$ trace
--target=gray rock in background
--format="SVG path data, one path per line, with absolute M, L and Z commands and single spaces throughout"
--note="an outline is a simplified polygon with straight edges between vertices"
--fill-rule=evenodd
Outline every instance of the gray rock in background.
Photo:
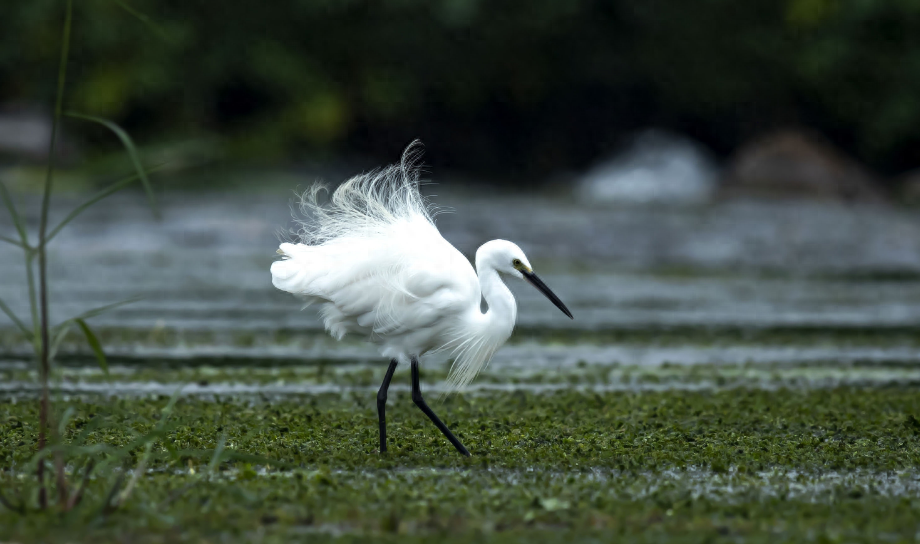
M 44 110 L 36 106 L 19 104 L 5 104 L 0 106 L 0 154 L 32 161 L 43 161 L 47 159 L 52 127 L 52 116 Z M 78 154 L 76 144 L 63 135 L 59 133 L 58 148 L 58 158 L 70 161 Z
M 713 194 L 717 173 L 715 164 L 702 147 L 685 137 L 657 130 L 648 130 L 637 135 L 631 144 L 615 157 L 596 166 L 583 177 L 577 190 L 580 200 L 586 203 L 645 204 L 698 204 L 707 202 Z
M 727 196 L 786 197 L 867 202 L 881 202 L 885 200 L 877 180 L 863 167 L 817 136 L 794 130 L 788 130 L 772 134 L 741 147 L 726 169 L 722 185 L 722 193 Z

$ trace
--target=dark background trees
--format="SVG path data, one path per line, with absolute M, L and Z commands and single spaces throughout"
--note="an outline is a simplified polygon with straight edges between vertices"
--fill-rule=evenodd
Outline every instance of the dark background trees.
M 411 139 L 420 138 L 429 145 L 429 160 L 459 170 L 514 182 L 581 167 L 611 151 L 626 134 L 651 125 L 686 133 L 724 157 L 748 140 L 778 127 L 810 127 L 876 171 L 890 177 L 920 166 L 920 4 L 912 0 L 695 0 L 535 0 L 528 2 L 465 0 L 231 0 L 225 1 L 84 0 L 77 8 L 80 47 L 74 51 L 72 106 L 118 120 L 142 142 L 163 141 L 192 134 L 218 136 L 236 158 L 259 160 L 358 153 L 381 163 L 391 161 Z M 0 12 L 0 104 L 51 103 L 59 19 L 54 0 L 5 3 Z M 154 32 L 126 13 L 125 6 L 150 17 Z

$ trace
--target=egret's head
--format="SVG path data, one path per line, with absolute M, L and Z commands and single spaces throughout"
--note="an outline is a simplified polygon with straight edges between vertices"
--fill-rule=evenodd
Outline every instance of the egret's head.
M 493 268 L 498 272 L 519 278 L 523 278 L 523 271 L 532 271 L 529 261 L 523 251 L 514 243 L 504 240 L 493 240 L 481 246 L 476 254 L 476 267 L 481 270 L 486 266 Z
M 507 274 L 527 281 L 540 291 L 564 313 L 569 317 L 573 318 L 572 314 L 562 302 L 534 272 L 527 257 L 517 245 L 511 242 L 503 240 L 493 240 L 480 247 L 476 255 L 476 261 L 477 269 L 481 271 L 487 266 L 493 268 L 498 272 Z

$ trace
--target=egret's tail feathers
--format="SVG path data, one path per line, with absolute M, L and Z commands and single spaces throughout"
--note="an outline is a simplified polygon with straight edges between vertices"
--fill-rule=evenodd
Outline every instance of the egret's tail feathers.
M 299 206 L 301 217 L 294 217 L 300 227 L 295 233 L 302 243 L 308 245 L 319 245 L 338 239 L 353 237 L 367 238 L 385 235 L 394 224 L 421 218 L 430 223 L 436 210 L 419 192 L 419 162 L 421 155 L 421 143 L 415 140 L 404 152 L 400 163 L 354 177 L 342 184 L 326 199 L 321 202 L 320 194 L 329 191 L 324 184 L 316 184 L 300 195 Z
M 286 260 L 301 257 L 306 257 L 310 251 L 310 247 L 304 244 L 288 243 L 281 243 L 277 252 L 281 256 Z
M 327 263 L 328 258 L 316 248 L 302 244 L 282 243 L 276 252 L 282 256 L 281 260 L 273 262 L 271 268 L 272 282 L 275 287 L 303 298 L 307 306 L 317 301 L 316 297 L 323 298 L 322 279 L 328 269 Z
M 297 244 L 283 243 L 276 252 L 281 255 L 282 259 L 274 262 L 271 267 L 272 283 L 276 288 L 293 294 L 302 295 L 310 283 L 310 268 L 305 266 L 302 260 L 297 258 L 302 252 L 301 248 L 308 247 Z

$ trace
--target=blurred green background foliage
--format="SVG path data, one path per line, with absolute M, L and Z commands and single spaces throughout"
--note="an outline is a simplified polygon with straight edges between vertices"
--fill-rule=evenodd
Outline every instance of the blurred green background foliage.
M 696 138 L 724 157 L 749 138 L 783 126 L 810 126 L 879 172 L 892 175 L 920 166 L 920 3 L 915 0 L 532 0 L 528 2 L 469 0 L 229 0 L 222 2 L 192 0 L 82 0 L 77 4 L 69 101 L 73 109 L 112 118 L 145 143 L 197 136 L 219 136 L 236 159 L 273 160 L 351 153 L 390 161 L 414 137 L 425 141 L 435 162 L 468 172 L 515 179 L 583 167 L 613 149 L 625 135 L 649 125 L 672 129 Z M 52 103 L 62 12 L 59 0 L 16 0 L 0 6 L 0 104 Z M 90 147 L 109 145 L 108 135 L 86 129 Z

